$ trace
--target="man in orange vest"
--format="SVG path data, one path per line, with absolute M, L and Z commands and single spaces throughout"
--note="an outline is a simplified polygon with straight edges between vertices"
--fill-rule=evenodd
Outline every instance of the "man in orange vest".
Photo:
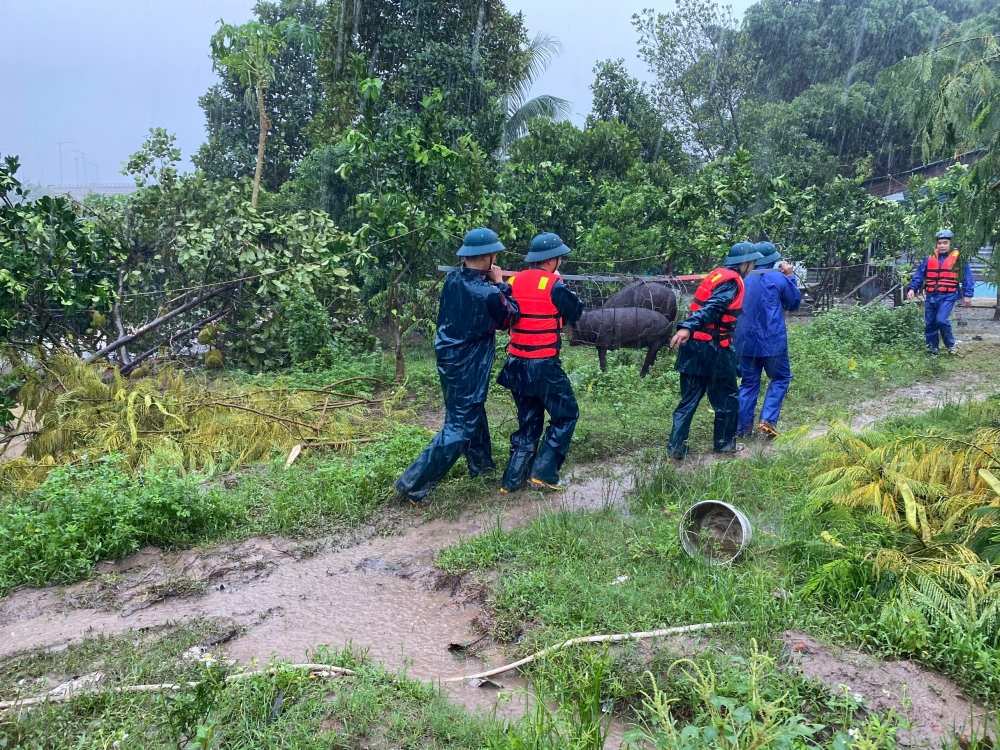
M 501 492 L 514 492 L 528 482 L 540 489 L 559 490 L 559 469 L 566 458 L 579 414 L 579 410 L 570 381 L 561 366 L 559 355 L 561 344 L 560 330 L 564 324 L 577 322 L 583 313 L 583 304 L 558 276 L 563 257 L 571 251 L 556 234 L 546 233 L 534 237 L 525 261 L 530 267 L 510 280 L 514 298 L 520 310 L 520 319 L 511 330 L 508 358 L 496 382 L 511 391 L 517 409 L 519 428 L 510 437 L 510 458 L 502 479 Z M 549 423 L 540 447 L 546 410 L 549 415 Z
M 743 279 L 763 256 L 751 242 L 739 242 L 732 246 L 723 267 L 713 270 L 703 279 L 695 293 L 688 318 L 681 322 L 671 341 L 671 348 L 680 347 L 674 367 L 680 374 L 681 399 L 673 415 L 673 427 L 668 446 L 668 456 L 681 461 L 688 453 L 687 440 L 692 419 L 702 398 L 707 394 L 715 413 L 713 446 L 717 453 L 734 453 L 743 448 L 735 439 L 739 408 L 737 380 L 737 361 L 732 344 L 737 318 L 742 311 L 744 291 Z
M 958 249 L 952 249 L 953 232 L 947 229 L 937 232 L 935 251 L 921 264 L 907 288 L 907 299 L 912 300 L 923 283 L 925 287 L 925 336 L 928 355 L 937 355 L 939 350 L 939 333 L 949 354 L 956 354 L 955 341 L 949 317 L 955 304 L 960 297 L 958 271 L 960 256 Z M 965 263 L 963 281 L 961 288 L 964 306 L 970 308 L 975 286 L 974 277 L 969 263 Z

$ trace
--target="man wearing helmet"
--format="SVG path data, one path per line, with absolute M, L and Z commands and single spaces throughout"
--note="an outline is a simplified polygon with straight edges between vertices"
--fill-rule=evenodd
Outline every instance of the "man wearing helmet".
M 395 483 L 396 490 L 418 507 L 464 453 L 471 477 L 494 470 L 485 404 L 495 352 L 495 330 L 507 330 L 519 320 L 520 312 L 509 285 L 502 281 L 501 269 L 494 264 L 498 252 L 504 249 L 493 230 L 478 228 L 467 233 L 458 254 L 464 260 L 463 267 L 449 273 L 442 288 L 435 340 L 435 353 L 446 408 L 444 425 L 428 446 Z
M 949 354 L 956 354 L 955 341 L 949 317 L 956 302 L 963 296 L 963 306 L 970 307 L 975 283 L 970 264 L 966 261 L 961 286 L 958 278 L 959 251 L 952 248 L 953 232 L 945 228 L 937 233 L 935 250 L 919 267 L 907 287 L 907 299 L 912 300 L 922 284 L 925 288 L 925 336 L 928 355 L 937 355 L 939 350 L 939 333 Z
M 713 442 L 715 452 L 734 453 L 743 448 L 735 440 L 739 408 L 737 381 L 737 363 L 732 344 L 736 321 L 742 310 L 744 294 L 744 278 L 763 256 L 750 242 L 739 242 L 732 246 L 723 267 L 711 271 L 703 280 L 695 293 L 689 317 L 680 323 L 670 343 L 672 349 L 680 347 L 674 367 L 680 374 L 681 399 L 673 415 L 673 427 L 668 446 L 668 456 L 681 461 L 688 453 L 687 439 L 691 422 L 700 400 L 707 394 L 715 413 Z
M 746 280 L 743 312 L 736 325 L 734 345 L 739 361 L 741 380 L 739 396 L 740 408 L 737 437 L 749 437 L 753 431 L 753 422 L 760 391 L 762 371 L 766 374 L 770 382 L 766 392 L 757 431 L 765 437 L 776 437 L 782 403 L 792 380 L 788 349 L 785 312 L 798 310 L 802 297 L 791 265 L 781 260 L 781 255 L 770 241 L 755 243 L 755 249 L 765 256 L 756 262 L 756 270 L 774 270 L 774 272 L 750 275 Z
M 559 277 L 558 268 L 570 250 L 556 233 L 542 233 L 533 239 L 525 259 L 530 268 L 518 273 L 510 282 L 522 317 L 512 329 L 507 360 L 496 382 L 511 391 L 517 410 L 519 428 L 510 436 L 510 458 L 502 479 L 501 492 L 513 492 L 530 482 L 536 489 L 559 490 L 559 469 L 566 457 L 579 415 L 579 410 L 571 384 L 560 363 L 561 329 L 564 324 L 576 322 L 582 316 L 583 304 Z M 549 423 L 543 437 L 544 418 L 548 411 Z

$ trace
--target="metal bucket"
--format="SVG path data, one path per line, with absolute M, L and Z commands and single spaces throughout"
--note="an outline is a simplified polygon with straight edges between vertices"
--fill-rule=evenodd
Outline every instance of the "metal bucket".
M 750 544 L 752 537 L 752 528 L 748 518 L 739 510 L 726 502 L 707 500 L 697 503 L 689 508 L 682 517 L 679 530 L 681 544 L 686 553 L 694 559 L 703 559 L 711 565 L 724 565 L 735 561 Z

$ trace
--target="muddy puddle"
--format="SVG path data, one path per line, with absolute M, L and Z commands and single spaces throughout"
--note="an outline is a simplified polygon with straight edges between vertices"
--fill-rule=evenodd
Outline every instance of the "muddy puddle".
M 416 513 L 399 536 L 376 536 L 344 549 L 317 548 L 277 538 L 259 538 L 240 543 L 167 554 L 152 548 L 142 550 L 119 563 L 99 565 L 97 578 L 68 587 L 17 591 L 0 603 L 0 657 L 35 648 L 67 643 L 96 633 L 114 633 L 203 617 L 229 618 L 246 631 L 227 645 L 228 654 L 242 662 L 267 661 L 273 657 L 304 662 L 312 649 L 321 644 L 341 648 L 348 644 L 368 650 L 373 658 L 392 670 L 405 669 L 414 678 L 436 681 L 480 670 L 486 662 L 449 651 L 449 644 L 466 643 L 477 638 L 473 622 L 480 613 L 484 592 L 476 582 L 444 573 L 432 565 L 436 551 L 470 536 L 480 534 L 499 523 L 505 528 L 523 524 L 549 509 L 595 509 L 622 504 L 635 481 L 632 472 L 620 467 L 578 471 L 571 487 L 559 494 L 521 493 L 506 503 L 500 494 L 488 513 L 452 520 L 425 520 Z M 496 679 L 503 689 L 474 688 L 463 683 L 447 683 L 448 694 L 469 707 L 515 715 L 525 711 L 524 685 L 514 673 Z M 503 654 L 488 652 L 490 666 L 505 663 Z

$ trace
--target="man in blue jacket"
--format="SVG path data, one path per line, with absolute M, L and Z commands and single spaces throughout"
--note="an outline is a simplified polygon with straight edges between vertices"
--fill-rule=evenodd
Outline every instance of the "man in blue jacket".
M 953 233 L 946 229 L 937 233 L 935 250 L 919 267 L 907 287 L 907 299 L 912 300 L 921 284 L 925 284 L 925 337 L 928 355 L 937 355 L 939 348 L 939 333 L 949 354 L 956 354 L 955 341 L 949 317 L 956 302 L 964 295 L 963 306 L 970 307 L 974 292 L 974 277 L 969 262 L 964 263 L 963 281 L 959 287 L 958 268 L 960 262 L 959 251 L 952 248 Z
M 520 312 L 509 285 L 502 281 L 501 269 L 495 265 L 496 254 L 504 248 L 493 231 L 479 227 L 468 233 L 457 255 L 464 259 L 463 267 L 449 273 L 442 288 L 435 341 L 435 351 L 446 411 L 444 425 L 426 448 L 394 484 L 396 490 L 418 507 L 464 453 L 471 477 L 494 470 L 485 404 L 495 352 L 495 330 L 508 329 L 519 320 Z
M 777 436 L 777 425 L 782 404 L 792 379 L 790 367 L 784 312 L 797 310 L 801 303 L 801 294 L 791 265 L 786 262 L 779 263 L 781 256 L 771 242 L 758 242 L 754 247 L 763 257 L 756 262 L 756 270 L 764 270 L 769 272 L 749 275 L 745 281 L 745 295 L 742 314 L 737 321 L 734 344 L 739 360 L 741 379 L 737 436 L 744 437 L 751 435 L 760 388 L 762 370 L 770 379 L 757 430 L 769 437 Z

